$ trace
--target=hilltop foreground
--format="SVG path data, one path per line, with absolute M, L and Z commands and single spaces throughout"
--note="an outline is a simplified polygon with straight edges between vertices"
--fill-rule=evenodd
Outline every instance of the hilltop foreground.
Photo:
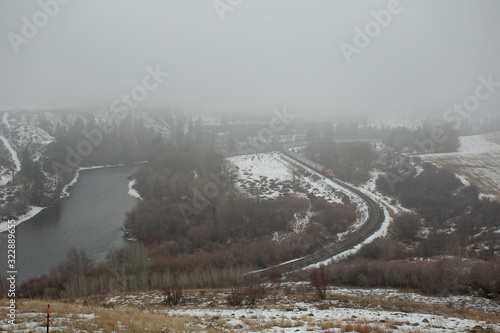
M 326 300 L 318 301 L 308 284 L 284 283 L 279 286 L 267 285 L 266 296 L 252 305 L 228 306 L 228 298 L 236 290 L 186 290 L 180 305 L 166 305 L 163 292 L 159 292 L 97 296 L 82 299 L 57 301 L 23 300 L 18 301 L 17 324 L 13 327 L 7 324 L 7 319 L 0 320 L 0 330 L 11 332 L 45 332 L 47 303 L 51 304 L 51 332 L 312 332 L 498 332 L 500 328 L 500 305 L 496 302 L 482 298 L 470 296 L 433 297 L 387 289 L 352 289 L 330 288 Z M 7 318 L 6 300 L 1 303 L 0 312 L 3 318 Z

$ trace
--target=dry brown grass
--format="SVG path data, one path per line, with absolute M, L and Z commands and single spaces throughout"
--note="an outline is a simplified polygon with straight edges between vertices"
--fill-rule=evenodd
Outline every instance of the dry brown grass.
M 448 305 L 440 304 L 421 303 L 419 302 L 398 300 L 382 298 L 365 297 L 357 296 L 352 296 L 330 295 L 326 300 L 342 301 L 347 307 L 364 308 L 372 308 L 381 309 L 389 311 L 401 311 L 446 316 L 450 316 L 488 322 L 500 322 L 498 314 L 493 313 L 481 312 Z
M 379 324 L 366 322 L 365 320 L 360 320 L 355 322 L 343 324 L 341 327 L 342 332 L 348 332 L 371 333 L 381 333 L 390 332 L 389 330 L 384 328 L 380 325 Z
M 51 309 L 51 327 L 57 328 L 61 331 L 66 332 L 73 332 L 77 330 L 112 332 L 120 331 L 135 332 L 194 332 L 199 331 L 201 322 L 199 319 L 187 316 L 168 317 L 164 315 L 140 310 L 133 307 L 119 307 L 112 309 L 101 307 L 91 308 L 85 307 L 67 302 L 50 301 Z M 30 300 L 26 301 L 18 301 L 17 306 L 19 313 L 17 317 L 17 322 L 21 324 L 18 328 L 23 328 L 22 322 L 36 321 L 39 327 L 46 327 L 46 320 L 47 302 L 36 300 Z M 35 316 L 27 315 L 31 313 L 36 314 Z M 3 301 L 2 307 L 7 304 Z
M 336 294 L 327 294 L 326 302 L 318 302 L 313 292 L 309 291 L 302 291 L 304 292 L 290 294 L 288 299 L 291 303 L 302 302 L 314 304 L 317 309 L 322 310 L 337 306 L 340 302 L 341 307 L 363 309 L 381 309 L 389 311 L 401 311 L 445 316 L 463 318 L 480 321 L 496 323 L 500 322 L 500 317 L 498 313 L 481 312 L 463 308 L 458 306 L 456 307 L 451 304 L 435 304 L 411 301 L 373 297 L 354 296 L 352 295 L 345 296 Z M 278 307 L 285 311 L 290 305 L 283 304 Z
M 326 301 L 315 301 L 314 292 L 302 290 L 300 292 L 288 293 L 280 293 L 277 300 L 257 307 L 229 307 L 224 300 L 230 290 L 186 290 L 185 295 L 188 303 L 176 307 L 163 304 L 158 296 L 160 292 L 146 293 L 129 294 L 88 297 L 80 300 L 50 301 L 52 327 L 56 327 L 62 332 L 70 332 L 84 330 L 89 332 L 99 330 L 103 332 L 123 331 L 132 332 L 194 332 L 202 330 L 212 332 L 283 330 L 295 327 L 302 327 L 312 331 L 329 331 L 340 330 L 344 332 L 354 331 L 361 332 L 385 332 L 389 330 L 397 330 L 403 324 L 391 320 L 370 322 L 355 317 L 340 321 L 332 319 L 328 320 L 314 315 L 314 308 L 330 311 L 336 307 L 423 313 L 446 317 L 450 316 L 492 323 L 500 323 L 500 319 L 495 313 L 483 313 L 454 307 L 450 305 L 441 305 L 372 297 L 333 295 L 329 294 Z M 40 329 L 45 327 L 47 301 L 35 300 L 21 300 L 16 303 L 20 314 L 18 318 L 21 323 L 17 328 L 29 329 L 26 323 L 35 321 Z M 183 310 L 203 308 L 211 309 L 239 309 L 244 308 L 248 310 L 244 316 L 236 315 L 241 323 L 233 324 L 228 316 L 194 316 L 184 315 Z M 269 317 L 261 316 L 259 309 L 275 309 L 283 312 Z M 114 296 L 121 296 L 120 300 L 110 307 L 108 301 Z M 145 301 L 142 305 L 129 301 L 139 299 Z M 6 308 L 0 310 L 0 317 L 5 317 Z M 430 323 L 431 327 L 440 327 L 440 322 Z M 417 327 L 406 332 L 413 333 L 419 332 Z M 6 300 L 0 300 L 0 306 L 6 306 Z M 307 304 L 297 306 L 300 301 Z

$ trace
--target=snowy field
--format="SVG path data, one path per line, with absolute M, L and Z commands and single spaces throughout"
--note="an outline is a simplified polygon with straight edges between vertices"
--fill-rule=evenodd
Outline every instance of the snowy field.
M 264 199 L 274 198 L 287 194 L 306 198 L 308 194 L 313 194 L 317 197 L 321 197 L 332 203 L 341 203 L 344 196 L 349 197 L 350 201 L 356 203 L 358 208 L 358 216 L 355 222 L 344 232 L 337 235 L 339 239 L 359 229 L 366 221 L 368 217 L 368 208 L 365 202 L 355 194 L 332 181 L 297 163 L 280 152 L 237 156 L 229 159 L 237 168 L 236 186 L 249 195 L 257 196 Z M 406 209 L 390 204 L 390 199 L 385 198 L 374 191 L 375 180 L 378 174 L 372 174 L 371 180 L 361 186 L 360 190 L 377 201 L 381 202 L 386 218 L 381 228 L 363 242 L 352 249 L 335 256 L 321 263 L 310 265 L 313 267 L 339 260 L 358 251 L 363 245 L 372 241 L 376 238 L 385 235 L 391 220 L 390 213 L 398 214 Z M 294 232 L 299 232 L 308 222 L 312 214 L 310 210 L 307 214 L 293 221 Z M 282 239 L 287 235 L 276 234 L 275 239 Z
M 254 305 L 231 306 L 227 304 L 228 290 L 185 290 L 181 305 L 169 306 L 164 303 L 164 295 L 158 292 L 141 293 L 110 296 L 97 296 L 66 303 L 52 304 L 51 322 L 54 331 L 101 332 L 111 332 L 132 331 L 125 316 L 141 318 L 150 322 L 157 321 L 169 331 L 204 332 L 416 332 L 499 332 L 500 322 L 496 314 L 500 311 L 500 305 L 496 302 L 483 298 L 468 296 L 456 296 L 444 297 L 424 296 L 410 292 L 400 292 L 390 289 L 371 289 L 329 288 L 326 301 L 318 301 L 308 283 L 284 283 L 280 285 L 267 285 L 267 295 Z M 47 313 L 33 308 L 37 305 L 21 305 L 21 310 L 17 315 L 17 323 L 14 328 L 7 324 L 5 319 L 0 319 L 0 329 L 15 332 L 44 332 L 44 319 Z M 182 320 L 183 328 L 173 329 L 172 320 Z M 104 322 L 114 330 L 103 330 Z M 6 308 L 2 304 L 0 312 L 5 314 Z M 108 322 L 114 318 L 117 322 L 113 325 Z M 40 302 L 39 307 L 46 306 L 46 302 Z M 71 305 L 71 310 L 66 310 L 67 305 Z
M 460 137 L 461 146 L 458 153 L 420 155 L 425 162 L 429 162 L 448 169 L 456 173 L 458 177 L 465 185 L 474 184 L 478 187 L 482 195 L 496 200 L 500 200 L 500 132 L 496 132 L 488 134 Z
M 332 203 L 338 203 L 342 202 L 342 193 L 339 188 L 322 177 L 315 176 L 311 173 L 304 175 L 300 173 L 298 167 L 280 153 L 276 152 L 266 153 L 243 155 L 229 158 L 228 160 L 237 167 L 237 173 L 236 186 L 248 194 L 257 196 L 263 199 L 268 199 L 275 198 L 282 195 L 291 194 L 305 198 L 307 193 L 311 193 L 318 197 L 321 197 Z M 305 191 L 301 192 L 294 191 L 294 185 L 298 184 Z
M 368 208 L 365 202 L 355 194 L 335 183 L 330 179 L 320 176 L 315 172 L 301 165 L 278 152 L 266 153 L 236 156 L 228 159 L 237 169 L 235 185 L 244 193 L 248 195 L 260 197 L 262 199 L 270 199 L 285 195 L 291 195 L 303 198 L 307 198 L 307 194 L 313 194 L 319 198 L 323 198 L 331 203 L 342 203 L 343 197 L 348 197 L 350 201 L 357 204 L 358 212 L 358 216 L 355 222 L 350 226 L 348 231 L 338 235 L 341 238 L 350 233 L 358 229 L 366 220 L 368 216 Z M 298 218 L 295 224 L 303 226 L 307 223 L 307 219 L 311 217 L 311 210 L 305 216 Z

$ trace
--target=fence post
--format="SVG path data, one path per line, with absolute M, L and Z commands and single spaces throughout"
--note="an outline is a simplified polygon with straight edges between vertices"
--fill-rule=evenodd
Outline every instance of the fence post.
M 48 304 L 47 313 L 47 328 L 46 332 L 49 333 L 50 317 L 50 304 Z

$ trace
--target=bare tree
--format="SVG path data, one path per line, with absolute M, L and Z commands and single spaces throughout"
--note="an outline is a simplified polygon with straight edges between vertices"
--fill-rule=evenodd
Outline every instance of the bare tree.
M 319 298 L 323 300 L 326 298 L 326 293 L 328 285 L 328 273 L 325 266 L 323 265 L 322 265 L 318 268 L 312 269 L 309 274 L 309 280 L 312 286 L 316 292 Z
M 265 298 L 267 294 L 267 289 L 265 285 L 259 284 L 252 280 L 251 282 L 250 280 L 248 286 L 244 289 L 244 293 L 246 297 L 246 299 L 249 305 L 253 305 L 254 304 L 259 300 Z

